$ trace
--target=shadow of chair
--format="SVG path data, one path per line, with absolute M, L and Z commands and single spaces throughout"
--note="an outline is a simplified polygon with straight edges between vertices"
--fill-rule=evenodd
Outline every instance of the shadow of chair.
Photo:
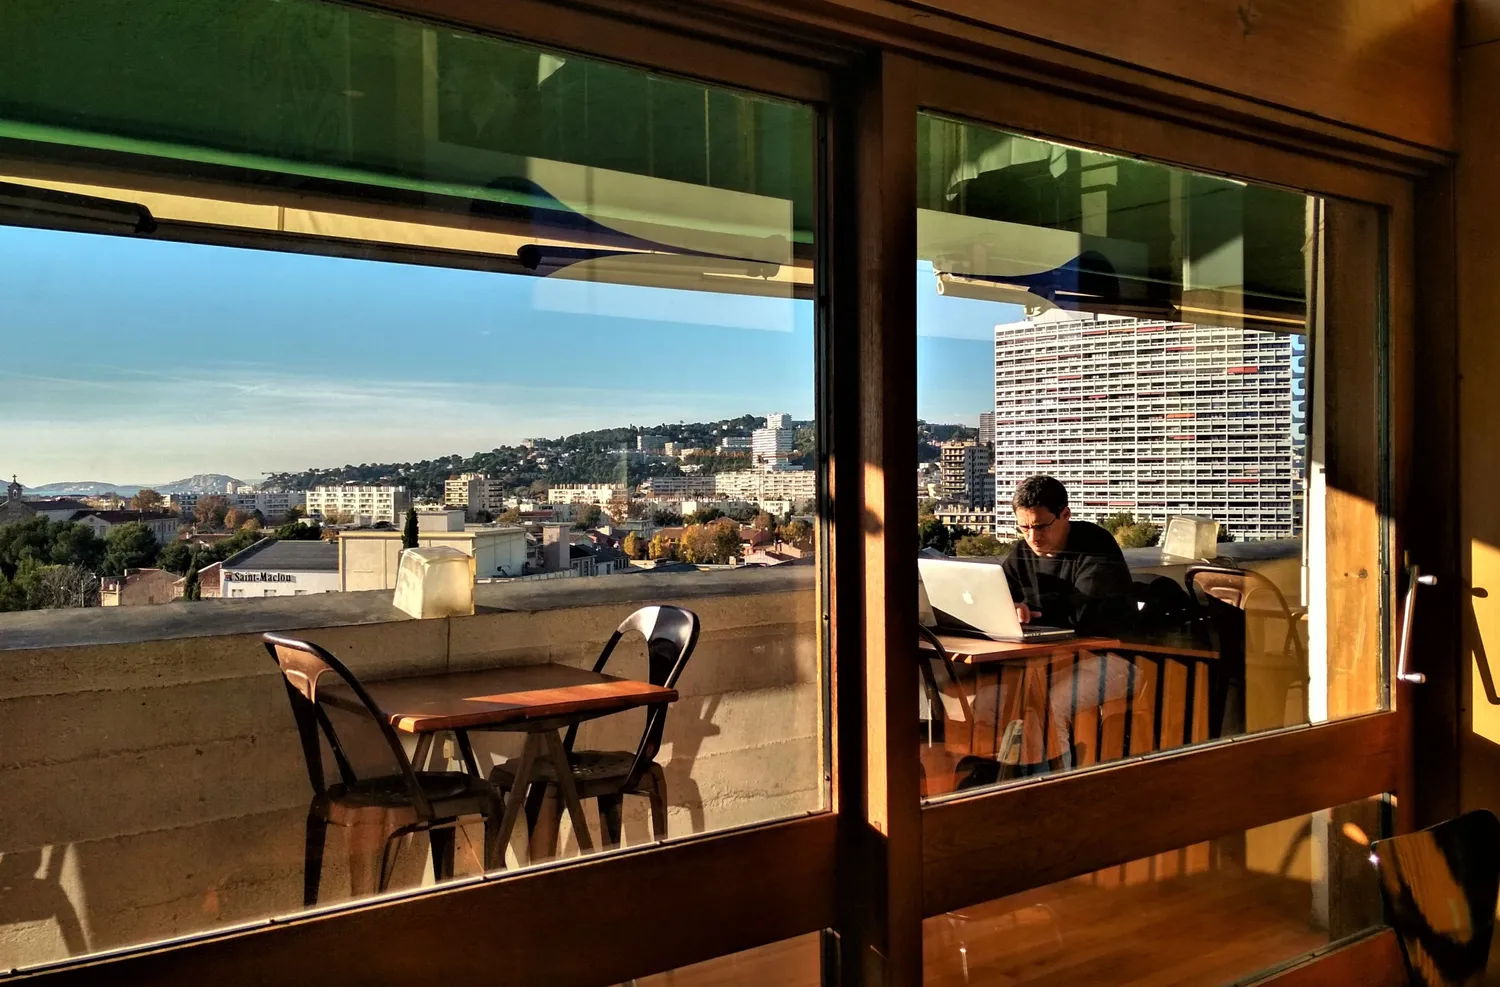
M 1185 582 L 1194 601 L 1209 617 L 1218 656 L 1210 666 L 1209 713 L 1210 738 L 1232 736 L 1246 731 L 1246 616 L 1251 610 L 1265 610 L 1286 623 L 1286 632 L 1280 653 L 1300 675 L 1287 690 L 1298 689 L 1300 709 L 1292 714 L 1298 724 L 1307 722 L 1310 678 L 1307 653 L 1297 628 L 1305 609 L 1291 607 L 1278 587 L 1268 577 L 1252 570 L 1218 566 L 1190 566 L 1185 573 Z
M 1373 843 L 1371 856 L 1376 865 L 1388 919 L 1397 934 L 1413 987 L 1467 987 L 1482 982 L 1493 936 L 1500 883 L 1500 821 L 1488 810 L 1474 810 L 1430 828 Z
M 54 845 L 47 850 L 45 865 L 41 848 L 11 851 L 0 855 L 0 927 L 51 920 L 55 921 L 68 954 L 75 957 L 89 951 L 89 945 L 77 912 L 62 883 L 63 858 L 68 851 L 67 845 Z
M 485 819 L 485 868 L 498 867 L 498 828 L 503 808 L 499 796 L 477 772 L 416 771 L 387 717 L 354 675 L 336 657 L 313 643 L 266 633 L 262 641 L 281 672 L 294 715 L 313 793 L 306 820 L 304 906 L 312 907 L 318 896 L 328 826 L 349 830 L 351 884 L 362 883 L 354 876 L 367 874 L 366 849 L 379 848 L 379 871 L 373 887 L 353 888 L 354 893 L 386 890 L 401 842 L 407 836 L 423 832 L 429 837 L 434 879 L 440 881 L 453 876 L 456 828 L 461 818 L 477 815 Z M 332 675 L 335 686 L 349 690 L 378 730 L 394 770 L 377 776 L 359 777 L 319 695 L 323 677 Z M 340 780 L 326 783 L 320 733 L 328 743 Z
M 645 727 L 635 751 L 575 750 L 578 725 L 570 726 L 562 744 L 580 801 L 596 800 L 606 847 L 620 845 L 624 796 L 642 796 L 649 802 L 653 841 L 667 838 L 667 788 L 665 771 L 655 760 L 662 741 L 669 704 L 661 703 L 647 707 Z M 624 620 L 606 643 L 592 671 L 602 673 L 619 643 L 627 634 L 638 633 L 646 640 L 649 683 L 673 689 L 695 650 L 700 632 L 699 618 L 691 611 L 671 605 L 642 607 Z M 527 793 L 526 813 L 534 852 L 555 856 L 562 809 L 557 793 L 556 772 L 562 768 L 549 759 L 538 763 L 531 791 Z M 515 782 L 515 766 L 509 760 L 493 768 L 488 779 L 497 790 L 508 793 Z

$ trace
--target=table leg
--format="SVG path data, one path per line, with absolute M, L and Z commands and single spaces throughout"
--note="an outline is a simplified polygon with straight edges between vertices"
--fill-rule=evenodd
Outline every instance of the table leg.
M 417 738 L 411 761 L 414 769 L 420 772 L 426 770 L 428 766 L 428 760 L 433 742 L 433 733 L 422 733 Z
M 496 854 L 499 864 L 503 866 L 504 855 L 518 817 L 525 804 L 534 771 L 535 759 L 544 743 L 538 734 L 527 733 L 511 789 L 506 795 L 501 823 L 496 838 L 497 843 Z
M 559 791 L 569 814 L 581 852 L 589 852 L 594 849 L 563 742 L 556 730 L 547 730 L 543 731 L 549 751 L 549 755 L 554 765 Z

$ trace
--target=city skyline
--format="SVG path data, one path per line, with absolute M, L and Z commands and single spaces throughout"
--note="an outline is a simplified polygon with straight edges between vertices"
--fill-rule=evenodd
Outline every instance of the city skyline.
M 709 421 L 741 414 L 748 408 L 779 408 L 802 420 L 813 418 L 813 307 L 811 301 L 596 283 L 0 226 L 0 295 L 9 300 L 0 321 L 10 343 L 0 381 L 0 419 L 7 423 L 0 468 L 36 485 L 84 481 L 145 485 L 208 472 L 254 477 L 329 463 L 414 461 L 517 444 L 528 436 L 570 434 L 627 422 Z M 922 417 L 968 420 L 985 407 L 991 332 L 1016 307 L 940 297 L 918 265 Z

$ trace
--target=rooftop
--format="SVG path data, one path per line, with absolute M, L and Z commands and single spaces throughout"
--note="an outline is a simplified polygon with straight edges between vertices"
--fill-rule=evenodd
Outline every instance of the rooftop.
M 275 540 L 267 538 L 262 540 L 224 561 L 224 568 L 232 570 L 246 568 L 309 571 L 338 571 L 338 547 L 332 542 L 305 540 Z

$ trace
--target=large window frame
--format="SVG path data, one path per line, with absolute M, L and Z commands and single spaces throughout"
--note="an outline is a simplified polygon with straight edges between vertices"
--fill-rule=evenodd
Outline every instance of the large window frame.
M 604 985 L 829 928 L 828 973 L 850 983 L 921 983 L 921 920 L 928 915 L 1215 836 L 1385 792 L 1398 795 L 1400 829 L 1414 823 L 1411 698 L 1404 686 L 1393 690 L 1391 711 L 1287 730 L 925 806 L 918 801 L 916 691 L 907 644 L 914 639 L 916 499 L 907 480 L 915 461 L 915 168 L 917 112 L 926 109 L 1037 136 L 1375 206 L 1386 220 L 1389 462 L 1370 449 L 1373 481 L 1390 483 L 1386 551 L 1402 559 L 1405 512 L 1413 502 L 1415 386 L 1415 181 L 1434 161 L 1424 152 L 1269 111 L 1214 118 L 1175 83 L 1162 83 L 1160 102 L 1143 95 L 1136 70 L 1117 69 L 1131 84 L 1112 91 L 1073 53 L 1053 50 L 1057 71 L 1038 66 L 1038 45 L 995 36 L 994 44 L 1024 48 L 1029 58 L 1004 67 L 965 44 L 891 38 L 852 22 L 841 27 L 807 13 L 781 12 L 785 35 L 725 22 L 741 4 L 715 1 L 698 14 L 656 12 L 621 0 L 584 9 L 528 0 L 387 0 L 373 7 L 812 104 L 824 114 L 822 210 L 820 420 L 831 510 L 824 556 L 830 574 L 823 615 L 831 656 L 830 812 L 266 922 L 253 928 L 84 958 L 29 975 L 37 983 L 300 982 L 313 972 L 324 983 L 443 982 Z M 1067 805 L 1110 804 L 1109 828 L 1090 827 L 1031 848 L 1025 862 L 1010 854 L 1022 821 Z M 1379 970 L 1393 959 L 1389 932 L 1340 952 L 1346 969 Z M 1160 793 L 1174 793 L 1182 819 L 1159 825 Z M 1396 585 L 1381 593 L 1386 624 L 1395 619 Z M 1348 274 L 1350 297 L 1375 286 L 1362 274 Z M 1314 752 L 1344 751 L 1336 762 L 1306 768 Z M 1307 965 L 1279 975 L 1286 984 L 1307 976 Z M 787 41 L 798 30 L 817 30 L 817 41 Z M 1266 764 L 1305 766 L 1279 778 Z M 589 949 L 577 949 L 578 930 L 587 929 Z

